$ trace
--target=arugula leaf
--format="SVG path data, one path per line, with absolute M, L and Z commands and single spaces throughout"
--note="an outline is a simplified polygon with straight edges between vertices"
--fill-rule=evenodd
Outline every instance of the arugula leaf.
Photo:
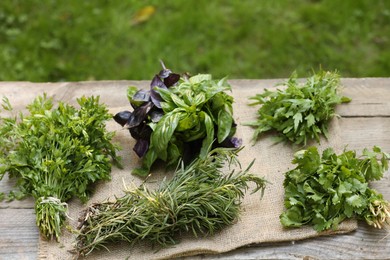
M 90 190 L 89 184 L 101 180 L 110 180 L 111 159 L 118 163 L 119 157 L 115 154 L 119 147 L 111 143 L 114 133 L 106 131 L 105 122 L 111 118 L 106 107 L 99 103 L 99 97 L 82 97 L 78 99 L 79 109 L 61 102 L 55 108 L 52 99 L 45 95 L 37 97 L 28 107 L 29 114 L 11 118 L 0 117 L 0 180 L 8 172 L 9 177 L 17 179 L 16 186 L 17 190 L 8 193 L 7 199 L 21 199 L 27 196 L 32 196 L 35 200 L 36 222 L 43 236 L 47 238 L 59 238 L 65 219 L 67 208 L 66 202 L 73 197 L 78 197 L 83 203 L 87 200 Z M 3 107 L 12 110 L 6 98 Z
M 354 151 L 345 151 L 338 156 L 331 148 L 326 149 L 320 156 L 316 147 L 310 147 L 295 154 L 293 162 L 297 167 L 285 173 L 284 187 L 285 191 L 285 205 L 286 209 L 280 216 L 280 221 L 284 227 L 297 227 L 306 224 L 312 224 L 315 230 L 322 231 L 331 228 L 337 228 L 338 224 L 345 219 L 353 217 L 364 220 L 369 224 L 379 228 L 390 223 L 390 203 L 383 199 L 382 195 L 368 187 L 368 182 L 373 179 L 378 180 L 383 176 L 383 172 L 388 169 L 387 161 L 390 157 L 387 153 L 382 152 L 380 148 L 375 146 L 372 150 L 364 149 L 362 157 L 357 157 Z
M 318 142 L 320 141 L 320 135 L 323 134 L 327 139 L 328 123 L 335 115 L 335 107 L 337 104 L 350 102 L 351 99 L 337 95 L 340 85 L 339 75 L 335 72 L 326 72 L 321 70 L 305 81 L 307 82 L 302 85 L 298 83 L 297 76 L 294 72 L 286 83 L 287 86 L 285 90 L 270 91 L 266 89 L 263 94 L 258 94 L 250 98 L 255 101 L 250 105 L 262 105 L 258 110 L 258 120 L 244 124 L 255 128 L 254 137 L 255 141 L 262 133 L 272 130 L 276 130 L 284 140 L 288 140 L 296 144 L 301 144 L 306 145 L 307 141 L 314 139 Z

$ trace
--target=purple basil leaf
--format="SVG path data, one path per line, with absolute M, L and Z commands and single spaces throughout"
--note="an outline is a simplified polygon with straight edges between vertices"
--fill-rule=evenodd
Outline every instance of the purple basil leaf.
M 167 89 L 167 88 L 164 83 L 158 75 L 157 76 L 156 74 L 151 83 L 150 96 L 152 101 L 156 107 L 161 108 L 161 106 L 160 102 L 162 102 L 163 101 L 161 97 L 157 91 L 153 88 L 157 87 L 165 89 Z
M 115 121 L 123 127 L 126 124 L 130 117 L 132 113 L 129 111 L 123 111 L 118 113 L 113 117 Z
M 164 78 L 164 82 L 165 86 L 170 87 L 177 83 L 179 81 L 180 77 L 180 75 L 179 74 L 171 73 L 168 77 Z
M 149 141 L 144 139 L 138 139 L 136 143 L 133 148 L 134 152 L 140 157 L 143 157 L 146 153 L 148 151 L 149 145 Z
M 168 88 L 164 85 L 164 83 L 158 75 L 154 75 L 156 76 L 152 79 L 151 85 L 150 83 L 151 89 L 152 91 L 154 87 Z
M 152 129 L 146 123 L 142 122 L 141 124 L 136 127 L 130 128 L 129 131 L 132 137 L 137 140 L 140 139 L 144 139 L 149 140 L 152 133 Z
M 140 90 L 138 91 L 134 94 L 132 99 L 135 101 L 147 102 L 150 101 L 150 92 L 146 90 Z
M 160 93 L 156 92 L 153 88 L 153 90 L 151 90 L 151 99 L 154 105 L 159 108 L 161 109 L 162 108 L 160 103 L 163 101 L 163 100 L 159 94 Z
M 147 117 L 149 112 L 153 106 L 153 104 L 152 102 L 148 102 L 135 109 L 131 115 L 130 115 L 129 119 L 125 125 L 124 127 L 131 128 L 135 127 L 141 124 Z
M 163 79 L 167 78 L 168 77 L 172 74 L 172 71 L 168 69 L 165 69 L 165 68 L 159 72 L 158 76 Z
M 150 117 L 151 121 L 155 123 L 157 122 L 163 117 L 164 113 L 161 109 L 154 109 L 154 110 L 150 112 Z

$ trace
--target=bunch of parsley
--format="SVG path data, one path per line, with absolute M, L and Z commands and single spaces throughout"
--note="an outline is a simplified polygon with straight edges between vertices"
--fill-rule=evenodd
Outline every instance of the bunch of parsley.
M 170 165 L 177 165 L 179 159 L 183 158 L 184 162 L 188 163 L 198 156 L 205 157 L 212 144 L 217 147 L 237 147 L 241 146 L 241 141 L 233 136 L 236 130 L 236 125 L 233 118 L 233 97 L 225 92 L 232 90 L 225 78 L 220 80 L 213 80 L 210 74 L 201 74 L 191 77 L 178 75 L 165 68 L 153 78 L 150 91 L 139 90 L 131 86 L 128 91 L 128 98 L 135 111 L 123 111 L 116 114 L 114 120 L 129 130 L 131 135 L 137 140 L 134 149 L 138 156 L 143 158 L 142 167 L 133 170 L 133 174 L 141 176 L 148 176 L 151 167 L 156 160 L 160 159 Z
M 261 105 L 258 111 L 258 120 L 245 124 L 255 128 L 254 139 L 258 138 L 260 134 L 272 130 L 276 130 L 280 135 L 280 140 L 287 140 L 297 144 L 301 144 L 306 145 L 307 141 L 314 139 L 318 142 L 320 141 L 320 135 L 328 136 L 328 126 L 329 120 L 335 116 L 335 106 L 341 103 L 350 102 L 351 99 L 339 96 L 337 93 L 340 85 L 340 78 L 338 74 L 334 72 L 327 72 L 321 70 L 308 79 L 304 84 L 299 84 L 296 74 L 294 72 L 286 83 L 287 88 L 283 90 L 271 91 L 266 89 L 263 94 L 258 94 L 250 98 L 256 101 L 250 105 Z
M 381 151 L 380 147 L 375 147 L 371 150 L 364 149 L 361 157 L 357 157 L 355 151 L 345 151 L 338 156 L 331 148 L 326 149 L 321 157 L 316 147 L 311 147 L 296 153 L 292 163 L 297 164 L 296 168 L 287 172 L 284 180 L 285 194 L 285 204 L 286 210 L 281 214 L 280 219 L 283 226 L 288 227 L 297 227 L 307 224 L 314 225 L 315 230 L 320 231 L 337 227 L 339 223 L 348 218 L 356 218 L 364 220 L 370 225 L 379 228 L 390 223 L 390 205 L 380 193 L 368 187 L 368 182 L 382 178 L 384 171 L 388 169 L 388 163 L 389 155 Z
M 54 108 L 52 99 L 44 95 L 36 98 L 28 107 L 29 115 L 24 115 L 20 113 L 19 117 L 0 117 L 0 180 L 7 172 L 10 178 L 16 179 L 16 190 L 9 193 L 8 199 L 20 199 L 31 195 L 35 200 L 36 222 L 43 236 L 48 239 L 54 238 L 58 239 L 61 233 L 61 229 L 66 218 L 67 206 L 66 201 L 75 196 L 84 202 L 88 199 L 89 184 L 101 180 L 110 180 L 111 159 L 118 160 L 116 153 L 118 147 L 111 143 L 114 133 L 105 131 L 105 122 L 112 118 L 105 106 L 99 103 L 99 97 L 82 98 L 78 99 L 79 109 L 61 102 Z M 12 114 L 12 108 L 8 100 L 4 97 L 3 108 Z

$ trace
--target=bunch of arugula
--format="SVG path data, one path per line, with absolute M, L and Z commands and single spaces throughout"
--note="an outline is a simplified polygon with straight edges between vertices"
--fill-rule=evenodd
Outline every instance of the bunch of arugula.
M 246 169 L 235 173 L 233 169 L 229 174 L 223 173 L 225 164 L 230 167 L 232 163 L 239 163 L 236 156 L 239 149 L 229 148 L 216 148 L 203 158 L 197 158 L 188 166 L 181 165 L 176 171 L 172 179 L 163 181 L 157 190 L 150 190 L 144 184 L 133 190 L 127 189 L 123 197 L 119 197 L 113 202 L 96 203 L 87 208 L 79 219 L 80 223 L 75 251 L 80 255 L 87 255 L 95 249 L 106 248 L 105 243 L 119 241 L 127 241 L 132 245 L 141 240 L 148 241 L 163 247 L 178 243 L 175 235 L 185 232 L 191 232 L 194 236 L 203 235 L 211 235 L 226 226 L 234 223 L 239 216 L 241 201 L 245 193 L 249 188 L 249 182 L 254 184 L 253 194 L 260 190 L 262 196 L 266 183 L 264 179 L 248 172 L 252 164 Z
M 256 101 L 250 105 L 262 105 L 258 111 L 258 120 L 245 124 L 255 128 L 254 137 L 255 141 L 262 133 L 272 130 L 276 130 L 280 135 L 279 140 L 287 140 L 297 144 L 301 144 L 306 145 L 307 141 L 314 139 L 318 142 L 320 141 L 320 135 L 323 134 L 327 139 L 328 133 L 328 123 L 335 115 L 335 105 L 348 102 L 352 100 L 337 94 L 340 84 L 340 79 L 338 74 L 334 72 L 327 72 L 321 70 L 308 79 L 303 85 L 299 84 L 296 73 L 293 73 L 286 83 L 287 87 L 285 90 L 270 91 L 266 89 L 263 94 L 258 94 L 250 98 Z
M 212 79 L 210 74 L 201 74 L 190 77 L 173 73 L 163 65 L 163 69 L 152 80 L 150 90 L 139 90 L 133 86 L 128 88 L 128 97 L 134 111 L 123 111 L 116 114 L 113 118 L 121 125 L 129 129 L 131 136 L 137 140 L 134 150 L 138 156 L 143 158 L 142 167 L 134 169 L 132 173 L 141 176 L 147 176 L 153 163 L 158 159 L 165 161 L 168 166 L 177 164 L 181 157 L 186 164 L 198 156 L 205 157 L 212 144 L 216 147 L 237 147 L 241 146 L 241 140 L 233 137 L 236 130 L 236 125 L 233 118 L 233 97 L 224 92 L 232 89 L 225 78 L 218 81 Z
M 338 224 L 348 218 L 356 218 L 364 220 L 370 225 L 379 228 L 390 223 L 390 205 L 380 193 L 368 187 L 368 182 L 382 178 L 384 171 L 388 169 L 388 163 L 389 155 L 381 151 L 380 147 L 374 147 L 371 151 L 365 148 L 361 157 L 357 157 L 355 151 L 345 151 L 338 156 L 331 148 L 326 149 L 320 156 L 316 147 L 310 147 L 306 150 L 296 152 L 293 162 L 298 167 L 287 172 L 284 182 L 285 192 L 285 204 L 286 210 L 281 214 L 280 219 L 283 226 L 288 227 L 297 227 L 307 224 L 314 225 L 314 230 L 321 231 L 331 228 L 337 228 Z
M 30 114 L 11 117 L 0 117 L 0 180 L 7 172 L 10 178 L 16 179 L 16 190 L 9 193 L 8 199 L 20 199 L 31 195 L 35 200 L 36 222 L 43 236 L 48 239 L 59 238 L 66 217 L 67 207 L 66 201 L 75 196 L 84 202 L 88 199 L 89 184 L 101 180 L 110 180 L 111 158 L 118 162 L 116 154 L 118 147 L 111 143 L 114 133 L 105 131 L 105 122 L 112 118 L 105 106 L 99 103 L 99 97 L 82 98 L 78 99 L 80 110 L 61 102 L 54 109 L 52 98 L 48 98 L 46 94 L 37 98 L 27 107 Z M 4 97 L 3 108 L 12 114 L 12 108 L 8 100 Z

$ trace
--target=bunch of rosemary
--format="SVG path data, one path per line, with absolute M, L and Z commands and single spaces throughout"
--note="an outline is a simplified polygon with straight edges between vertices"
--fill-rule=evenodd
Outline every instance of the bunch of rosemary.
M 61 102 L 54 108 L 52 99 L 44 95 L 36 98 L 28 107 L 29 115 L 24 115 L 20 113 L 19 117 L 0 117 L 0 181 L 7 172 L 10 178 L 16 179 L 16 190 L 9 193 L 8 199 L 21 199 L 27 196 L 32 196 L 35 200 L 36 222 L 43 236 L 48 239 L 55 237 L 57 240 L 61 233 L 61 229 L 66 218 L 67 206 L 66 201 L 75 196 L 84 202 L 88 199 L 89 185 L 99 180 L 110 180 L 111 158 L 115 160 L 120 159 L 115 155 L 118 147 L 111 143 L 114 133 L 106 131 L 105 122 L 112 118 L 105 106 L 99 103 L 99 97 L 83 97 L 77 100 L 80 106 L 80 110 Z M 5 110 L 12 111 L 12 107 L 5 97 L 2 104 Z
M 106 202 L 94 204 L 85 210 L 80 218 L 79 232 L 75 251 L 80 255 L 87 255 L 96 248 L 106 248 L 105 243 L 122 240 L 133 244 L 141 240 L 146 240 L 158 245 L 163 246 L 177 243 L 175 237 L 182 232 L 192 232 L 195 236 L 199 234 L 206 235 L 211 234 L 227 225 L 232 224 L 239 217 L 241 200 L 249 186 L 249 182 L 253 182 L 255 186 L 253 192 L 264 191 L 266 180 L 247 172 L 252 164 L 246 170 L 236 173 L 232 171 L 226 175 L 222 173 L 224 164 L 229 161 L 229 169 L 232 162 L 238 163 L 236 156 L 238 150 L 229 148 L 216 148 L 204 158 L 195 159 L 191 164 L 186 167 L 182 166 L 177 169 L 173 178 L 167 181 L 163 181 L 160 187 L 156 191 L 149 190 L 144 184 L 133 190 L 127 190 L 123 197 L 117 198 L 115 202 Z

